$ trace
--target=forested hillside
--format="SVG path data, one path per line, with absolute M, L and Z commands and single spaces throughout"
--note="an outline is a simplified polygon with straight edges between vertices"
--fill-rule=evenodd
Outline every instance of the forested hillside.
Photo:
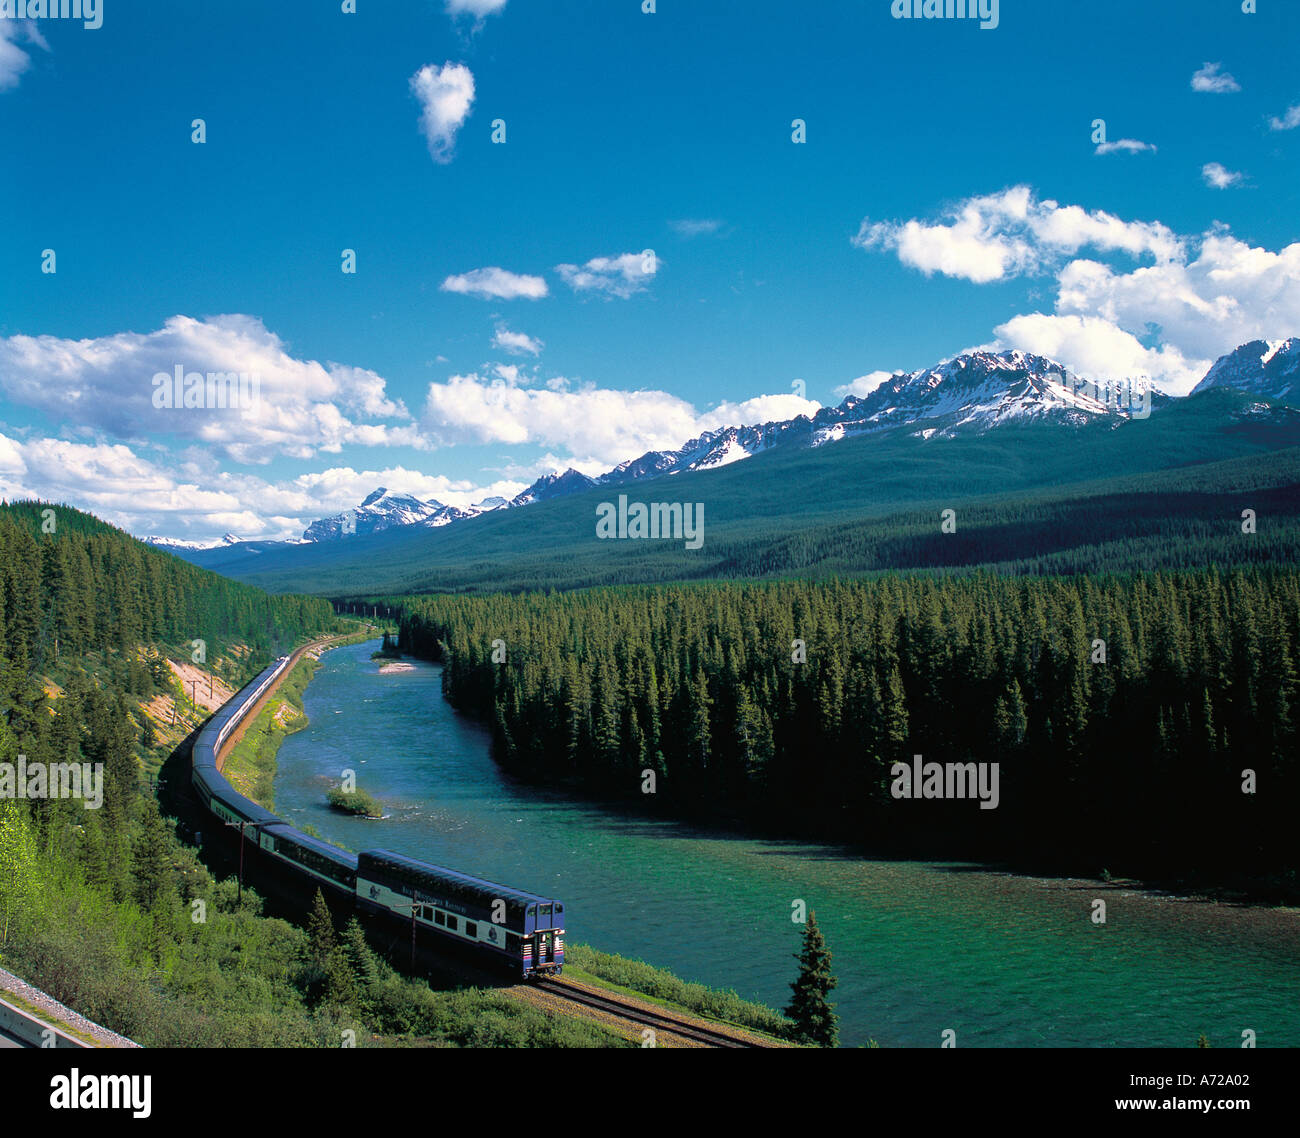
M 180 942 L 237 935 L 254 959 L 273 953 L 249 908 L 237 913 L 230 893 L 209 878 L 193 852 L 177 843 L 143 777 L 141 756 L 150 752 L 141 702 L 173 682 L 162 654 L 190 659 L 192 640 L 203 639 L 211 650 L 236 641 L 254 648 L 240 653 L 235 683 L 257 671 L 271 654 L 336 623 L 328 604 L 310 598 L 272 597 L 152 550 L 90 516 L 65 507 L 23 502 L 0 509 L 0 765 L 86 764 L 103 775 L 101 801 L 81 782 L 83 797 L 30 797 L 15 784 L 0 799 L 0 960 L 82 1012 L 147 1042 L 266 1039 L 274 1033 L 252 1015 L 259 997 L 244 995 L 241 1012 L 216 1017 L 196 1008 L 187 1016 L 169 1015 L 165 984 L 207 984 L 214 1008 L 231 1010 L 235 986 L 204 972 L 202 951 L 181 962 Z M 288 1018 L 278 1030 L 284 1042 L 315 1040 L 303 1022 Z M 198 897 L 214 908 L 211 925 L 192 925 L 188 903 Z
M 264 657 L 277 653 L 306 632 L 333 624 L 330 607 L 319 599 L 291 596 L 275 597 L 152 549 L 99 520 L 70 508 L 24 501 L 0 507 L 0 584 L 4 608 L 4 655 L 37 669 L 62 656 L 76 657 L 87 651 L 126 651 L 146 642 L 243 641 Z
M 678 813 L 755 819 L 784 831 L 859 842 L 874 850 L 1020 858 L 1089 872 L 1263 874 L 1281 881 L 1300 864 L 1293 811 L 1300 785 L 1295 720 L 1300 632 L 1300 574 L 1289 570 L 1210 571 L 1045 578 L 889 576 L 874 580 L 603 589 L 571 594 L 407 599 L 401 648 L 445 662 L 444 689 L 454 704 L 491 722 L 501 760 L 528 776 L 560 779 Z M 1002 796 L 997 809 L 982 811 L 974 801 L 898 801 L 890 795 L 890 765 L 918 754 L 928 762 L 999 762 Z M 1243 769 L 1256 772 L 1257 793 L 1243 794 Z M 644 793 L 645 770 L 657 775 L 654 797 Z
M 137 706 L 155 690 L 167 691 L 172 679 L 157 648 L 179 650 L 188 658 L 193 640 L 203 640 L 215 658 L 217 646 L 237 640 L 255 646 L 243 659 L 243 681 L 263 666 L 270 656 L 309 634 L 336 624 L 329 605 L 315 598 L 273 597 L 153 550 L 92 517 L 66 507 L 23 502 L 0 509 L 0 762 L 65 763 L 103 764 L 103 806 L 89 811 L 72 799 L 35 799 L 15 806 L 31 823 L 39 847 L 67 855 L 85 868 L 88 878 L 121 900 L 130 890 L 131 848 L 141 822 L 141 754 L 149 728 Z M 46 685 L 58 683 L 59 696 L 52 699 Z

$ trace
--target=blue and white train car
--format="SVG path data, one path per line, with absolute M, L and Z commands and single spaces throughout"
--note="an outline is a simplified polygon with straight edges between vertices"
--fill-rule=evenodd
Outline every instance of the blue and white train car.
M 388 851 L 372 850 L 358 854 L 356 884 L 358 903 L 363 909 L 411 920 L 416 926 L 498 957 L 526 978 L 562 972 L 564 952 L 564 905 L 555 899 L 515 889 Z

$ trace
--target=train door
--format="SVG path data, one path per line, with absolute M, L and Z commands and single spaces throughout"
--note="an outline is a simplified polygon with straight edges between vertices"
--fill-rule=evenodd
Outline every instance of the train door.
M 555 934 L 552 928 L 554 924 L 553 913 L 554 905 L 537 905 L 538 937 L 538 951 L 537 962 L 538 966 L 553 964 L 555 960 Z

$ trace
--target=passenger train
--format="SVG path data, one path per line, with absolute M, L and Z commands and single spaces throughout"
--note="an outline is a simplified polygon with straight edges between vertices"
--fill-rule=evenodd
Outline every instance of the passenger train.
M 204 807 L 223 822 L 236 826 L 264 853 L 297 874 L 315 881 L 329 895 L 366 912 L 400 919 L 448 941 L 466 945 L 489 961 L 495 961 L 525 979 L 560 973 L 563 965 L 564 905 L 554 899 L 501 885 L 379 848 L 354 855 L 297 830 L 271 812 L 235 791 L 218 770 L 217 758 L 230 735 L 291 662 L 287 655 L 270 666 L 217 711 L 198 735 L 193 747 L 192 783 Z

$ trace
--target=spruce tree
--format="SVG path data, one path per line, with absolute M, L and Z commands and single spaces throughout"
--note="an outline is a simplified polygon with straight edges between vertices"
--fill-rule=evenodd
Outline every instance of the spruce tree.
M 837 1018 L 827 997 L 838 982 L 830 971 L 831 954 L 817 924 L 814 911 L 809 910 L 802 950 L 794 956 L 800 963 L 800 973 L 791 986 L 794 995 L 785 1013 L 795 1024 L 794 1039 L 798 1042 L 824 1047 L 838 1047 Z
M 315 895 L 312 912 L 308 921 L 309 959 L 323 974 L 328 968 L 331 954 L 338 945 L 332 916 L 321 890 L 318 888 Z
M 133 843 L 132 862 L 136 900 L 146 912 L 151 913 L 163 906 L 173 890 L 174 873 L 169 854 L 168 831 L 153 798 L 144 798 L 141 812 L 141 826 Z

